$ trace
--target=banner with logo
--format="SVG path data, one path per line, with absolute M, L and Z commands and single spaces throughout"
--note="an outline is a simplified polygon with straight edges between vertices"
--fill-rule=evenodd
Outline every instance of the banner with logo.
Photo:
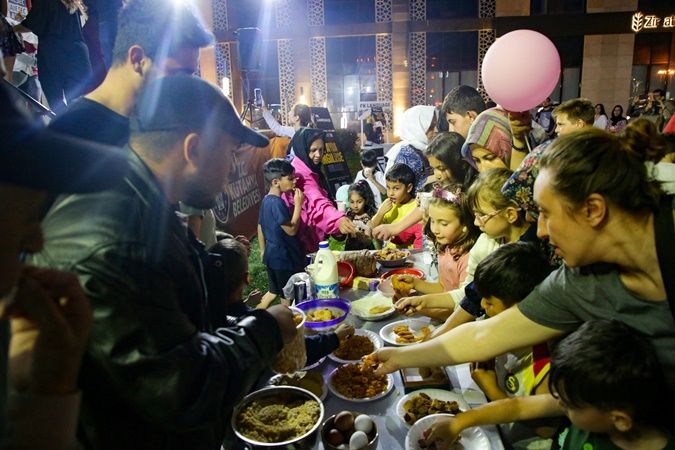
M 225 190 L 216 198 L 216 205 L 213 210 L 217 223 L 217 228 L 233 235 L 243 235 L 250 239 L 256 235 L 259 212 L 262 200 L 266 193 L 262 169 L 262 165 L 271 157 L 270 147 L 258 148 L 242 145 L 235 155 L 235 160 Z
M 343 155 L 335 143 L 335 129 L 328 109 L 323 107 L 311 107 L 312 119 L 318 128 L 327 131 L 325 142 L 325 146 L 326 152 L 323 157 L 322 162 L 324 173 L 328 181 L 329 187 L 331 191 L 330 194 L 334 200 L 337 189 L 341 186 L 347 184 L 351 184 L 353 180 Z

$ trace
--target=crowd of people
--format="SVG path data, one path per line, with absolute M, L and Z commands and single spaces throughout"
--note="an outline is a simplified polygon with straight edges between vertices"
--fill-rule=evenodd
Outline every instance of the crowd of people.
M 35 33 L 39 39 L 38 62 L 43 89 L 57 115 L 45 129 L 24 114 L 23 102 L 4 86 L 0 89 L 2 144 L 0 191 L 3 198 L 0 283 L 2 309 L 1 448 L 24 449 L 175 449 L 218 449 L 232 438 L 229 423 L 234 406 L 253 388 L 297 330 L 283 288 L 329 235 L 344 240 L 346 249 L 422 248 L 426 242 L 438 264 L 438 282 L 407 278 L 419 295 L 401 298 L 394 306 L 404 313 L 425 315 L 445 322 L 416 347 L 382 348 L 369 356 L 378 375 L 404 368 L 471 363 L 472 377 L 491 402 L 454 418 L 435 421 L 426 440 L 446 449 L 466 427 L 499 422 L 505 444 L 557 448 L 674 448 L 673 413 L 668 409 L 675 387 L 675 286 L 666 274 L 675 268 L 675 228 L 672 215 L 675 184 L 673 109 L 661 90 L 632 100 L 626 118 L 617 104 L 608 118 L 603 105 L 578 98 L 554 106 L 547 98 L 535 116 L 487 105 L 476 88 L 454 87 L 439 107 L 415 106 L 404 112 L 401 141 L 388 151 L 383 169 L 372 149 L 361 152 L 361 169 L 349 188 L 346 212 L 332 198 L 324 170 L 325 132 L 316 128 L 305 105 L 294 105 L 284 128 L 266 111 L 262 115 L 276 135 L 289 139 L 285 157 L 269 159 L 261 168 L 268 186 L 257 225 L 262 259 L 268 270 L 269 292 L 253 303 L 242 298 L 250 282 L 247 239 L 202 230 L 207 213 L 225 184 L 239 146 L 267 147 L 269 139 L 243 124 L 231 101 L 215 86 L 192 75 L 197 70 L 199 50 L 214 41 L 186 5 L 162 0 L 129 0 L 114 19 L 114 49 L 101 52 L 107 68 L 100 84 L 88 92 L 79 90 L 86 71 L 81 56 L 88 51 L 81 34 L 80 16 L 99 13 L 99 41 L 110 42 L 110 23 L 92 1 L 38 1 L 14 31 Z M 331 353 L 354 328 L 346 326 L 304 340 L 309 362 Z

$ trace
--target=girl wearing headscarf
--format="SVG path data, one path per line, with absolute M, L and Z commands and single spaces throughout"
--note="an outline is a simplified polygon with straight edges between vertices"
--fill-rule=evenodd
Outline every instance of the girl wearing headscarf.
M 490 168 L 509 168 L 512 150 L 512 135 L 507 112 L 499 107 L 494 107 L 480 113 L 471 125 L 465 142 L 462 148 L 462 155 L 473 167 L 482 172 Z
M 610 117 L 606 124 L 606 130 L 616 134 L 622 131 L 626 127 L 627 123 L 627 119 L 623 115 L 623 109 L 621 105 L 616 105 L 613 109 Z
M 348 234 L 356 231 L 352 222 L 345 214 L 336 208 L 328 193 L 328 182 L 321 169 L 321 162 L 324 152 L 324 138 L 326 133 L 322 130 L 302 127 L 294 135 L 289 146 L 292 150 L 287 157 L 295 169 L 296 187 L 304 193 L 305 197 L 301 212 L 301 221 L 297 233 L 306 253 L 316 252 L 321 241 L 326 239 L 329 234 Z M 295 204 L 292 193 L 286 193 L 281 196 L 292 212 Z
M 412 168 L 415 175 L 415 191 L 419 193 L 427 181 L 427 177 L 434 173 L 424 153 L 430 141 L 436 135 L 436 122 L 435 107 L 419 105 L 406 110 L 403 114 L 400 127 L 401 142 L 394 145 L 386 154 L 387 162 L 385 173 L 396 163 L 402 163 Z

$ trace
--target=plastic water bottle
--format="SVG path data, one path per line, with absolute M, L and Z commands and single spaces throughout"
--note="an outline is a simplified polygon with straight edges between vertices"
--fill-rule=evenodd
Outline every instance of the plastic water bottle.
M 337 261 L 334 255 L 330 249 L 327 241 L 322 241 L 319 245 L 319 249 L 315 257 L 312 273 L 316 290 L 317 298 L 338 298 L 338 272 Z

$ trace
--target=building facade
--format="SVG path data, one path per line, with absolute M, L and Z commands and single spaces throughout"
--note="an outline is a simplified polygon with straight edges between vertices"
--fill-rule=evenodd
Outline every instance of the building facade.
M 260 88 L 267 103 L 278 104 L 283 112 L 300 100 L 312 106 L 326 106 L 330 111 L 337 126 L 356 119 L 360 108 L 374 102 L 391 106 L 394 114 L 418 104 L 437 105 L 454 86 L 465 84 L 476 87 L 488 99 L 480 81 L 480 67 L 486 51 L 498 36 L 517 29 L 533 29 L 547 35 L 557 47 L 561 58 L 561 75 L 558 85 L 550 95 L 553 102 L 581 96 L 605 105 L 608 110 L 617 103 L 627 109 L 630 97 L 660 88 L 670 93 L 675 75 L 675 4 L 667 0 L 278 0 L 202 0 L 202 9 L 218 40 L 212 54 L 205 52 L 201 61 L 201 76 L 221 85 L 226 78 L 228 93 L 240 109 L 251 99 L 255 88 Z M 255 27 L 261 30 L 256 43 L 244 42 L 238 30 Z M 261 59 L 252 71 L 247 68 L 252 51 Z

